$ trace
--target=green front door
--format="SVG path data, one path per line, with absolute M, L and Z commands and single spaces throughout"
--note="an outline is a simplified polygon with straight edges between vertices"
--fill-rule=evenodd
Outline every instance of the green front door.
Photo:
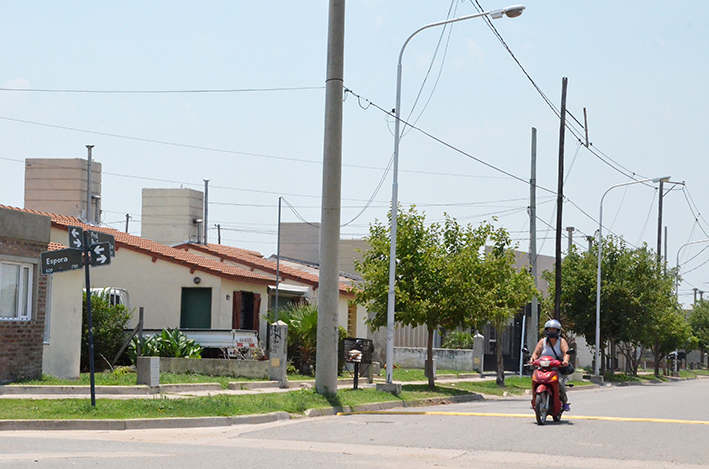
M 180 328 L 195 329 L 211 329 L 211 313 L 212 293 L 211 288 L 182 288 L 181 307 Z

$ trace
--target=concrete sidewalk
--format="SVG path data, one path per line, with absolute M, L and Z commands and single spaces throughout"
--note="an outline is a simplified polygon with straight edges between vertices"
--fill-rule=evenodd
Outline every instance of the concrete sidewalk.
M 183 398 L 221 394 L 231 395 L 272 393 L 287 392 L 302 389 L 313 389 L 316 380 L 288 381 L 288 388 L 281 388 L 278 381 L 241 381 L 229 382 L 228 389 L 223 389 L 219 383 L 196 383 L 162 384 L 155 390 L 146 385 L 123 386 L 101 385 L 95 386 L 96 397 L 107 399 L 130 399 Z M 90 396 L 90 385 L 13 385 L 0 385 L 0 399 L 66 399 L 85 398 Z M 495 380 L 494 376 L 481 376 L 477 374 L 441 375 L 436 378 L 436 383 L 443 384 L 471 381 L 482 381 Z M 353 386 L 353 378 L 339 378 L 338 383 L 338 389 L 345 389 Z M 376 384 L 369 384 L 366 378 L 360 378 L 358 384 L 359 388 L 374 387 Z M 417 384 L 426 384 L 425 380 L 414 382 L 403 382 L 404 385 Z M 382 381 L 376 379 L 374 383 Z

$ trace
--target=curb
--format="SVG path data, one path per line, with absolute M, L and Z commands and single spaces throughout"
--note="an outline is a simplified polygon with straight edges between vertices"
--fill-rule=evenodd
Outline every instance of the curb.
M 347 414 L 353 412 L 360 412 L 386 410 L 399 407 L 417 407 L 431 405 L 441 405 L 486 400 L 482 394 L 475 394 L 447 397 L 420 399 L 413 401 L 391 401 L 379 403 L 364 404 L 355 406 L 350 406 L 310 409 L 305 411 L 305 416 L 310 417 L 331 416 L 341 414 Z
M 266 423 L 291 419 L 291 415 L 286 412 L 281 411 L 273 413 L 225 417 L 164 418 L 160 419 L 99 420 L 0 420 L 0 431 L 9 430 L 51 431 L 56 430 L 89 430 L 94 431 L 179 428 L 212 427 L 253 424 Z

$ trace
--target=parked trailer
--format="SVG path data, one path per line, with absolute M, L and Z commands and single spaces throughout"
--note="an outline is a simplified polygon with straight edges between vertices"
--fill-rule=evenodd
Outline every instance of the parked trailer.
M 255 351 L 259 350 L 257 331 L 249 330 L 211 329 L 186 329 L 179 329 L 186 336 L 205 348 L 217 349 L 221 351 L 225 351 L 230 358 L 248 358 L 252 356 Z M 143 329 L 143 335 L 153 335 L 160 334 L 163 330 L 153 329 Z

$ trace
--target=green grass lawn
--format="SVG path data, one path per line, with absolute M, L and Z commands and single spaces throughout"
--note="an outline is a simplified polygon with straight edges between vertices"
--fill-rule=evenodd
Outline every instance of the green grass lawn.
M 218 395 L 214 396 L 178 399 L 155 398 L 122 400 L 97 399 L 95 408 L 91 407 L 89 399 L 63 399 L 59 400 L 45 399 L 32 400 L 22 399 L 10 399 L 0 400 L 0 419 L 122 419 L 147 418 L 222 416 L 230 416 L 267 413 L 277 411 L 284 411 L 294 414 L 301 414 L 308 409 L 336 406 L 355 406 L 367 403 L 395 401 L 413 401 L 417 399 L 452 396 L 470 394 L 470 391 L 446 387 L 437 387 L 433 392 L 424 385 L 409 385 L 402 388 L 402 393 L 398 396 L 372 389 L 340 390 L 336 396 L 329 398 L 318 394 L 311 390 L 300 390 L 284 393 L 237 395 Z

